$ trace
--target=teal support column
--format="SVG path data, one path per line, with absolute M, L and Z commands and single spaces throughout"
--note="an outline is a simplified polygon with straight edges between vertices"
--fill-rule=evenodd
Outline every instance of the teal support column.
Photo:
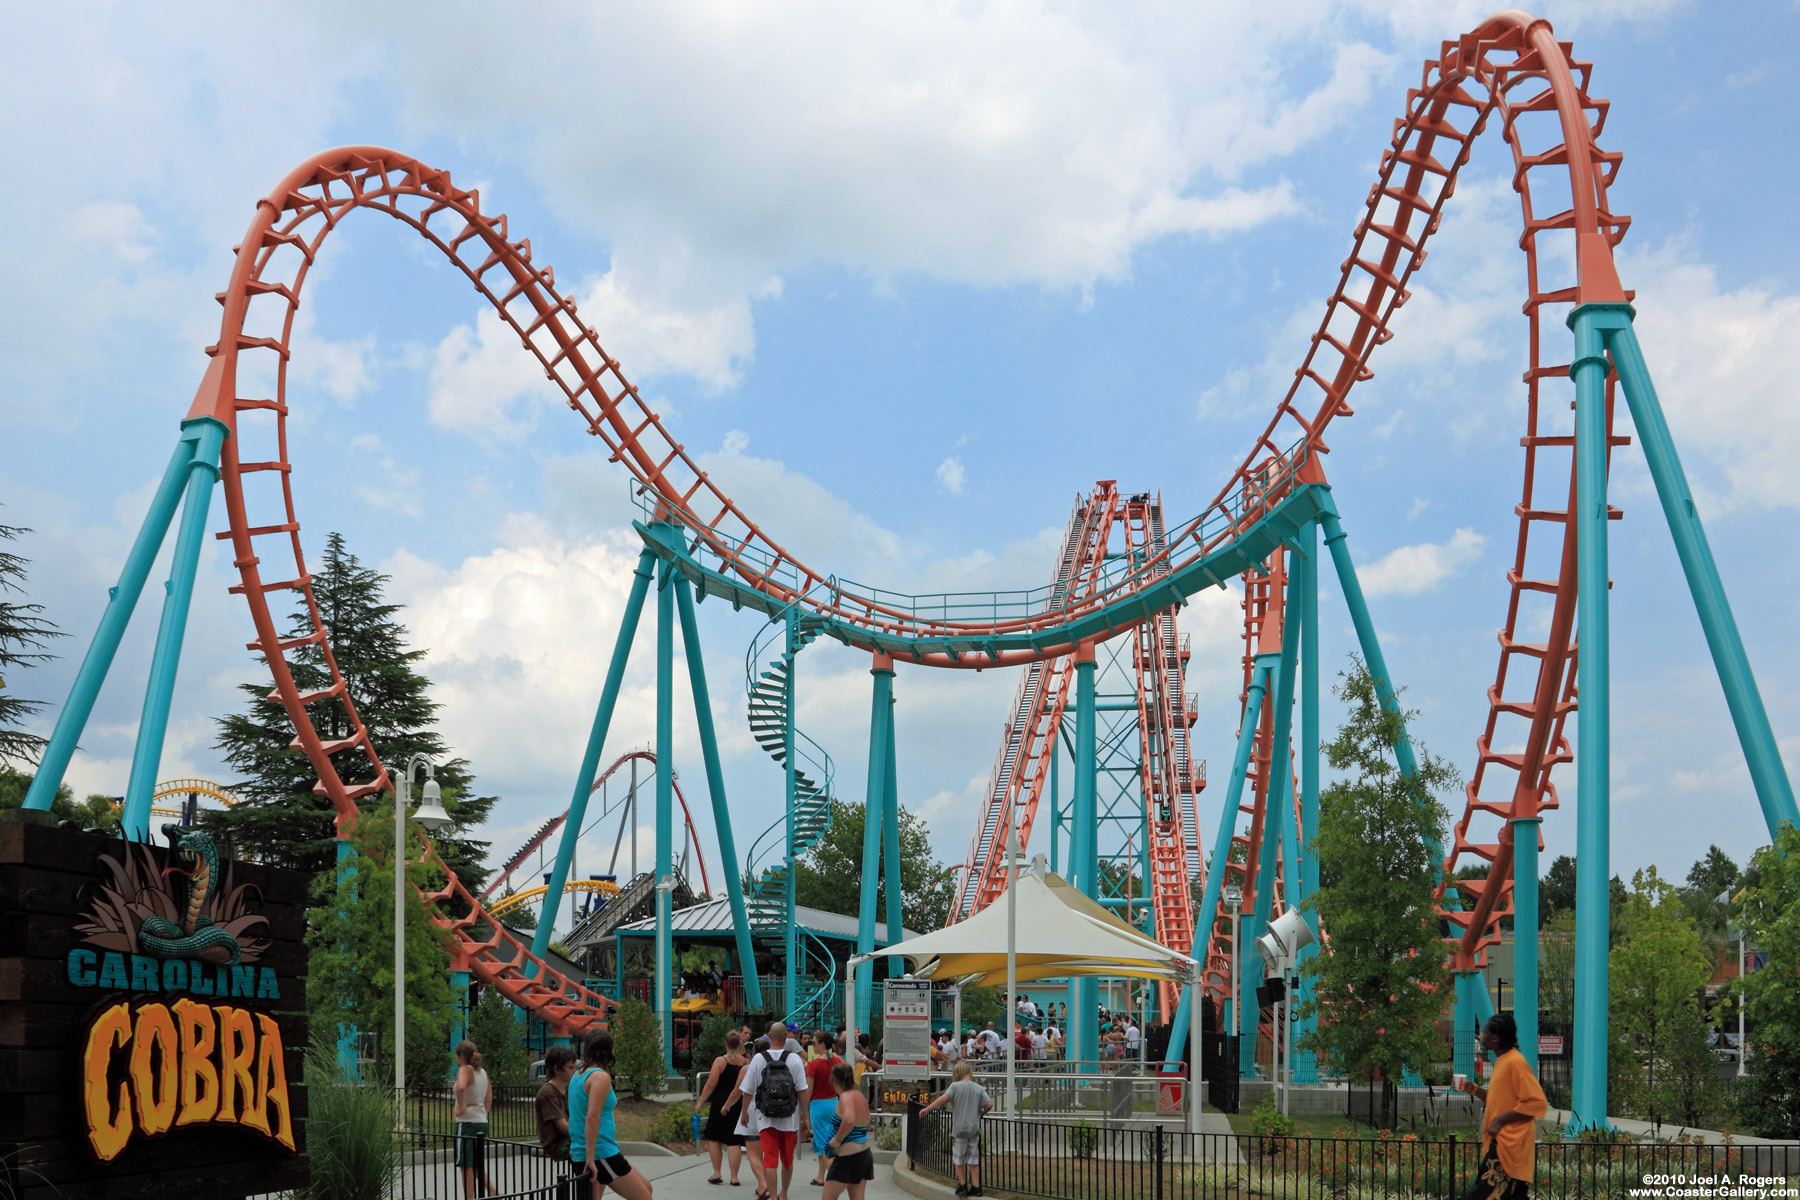
M 902 868 L 900 852 L 897 781 L 897 757 L 895 743 L 894 697 L 889 693 L 889 717 L 885 725 L 886 740 L 883 817 L 883 850 L 886 891 L 886 929 L 889 945 L 902 940 Z M 896 955 L 888 958 L 889 977 L 899 977 L 905 973 L 905 960 Z
M 23 807 L 36 810 L 49 810 L 109 669 L 188 480 L 188 468 L 195 452 L 200 430 L 188 430 L 184 422 L 183 433 L 155 493 L 116 585 L 109 590 L 109 601 L 40 759 Z
M 1771 838 L 1782 822 L 1800 824 L 1793 791 L 1688 484 L 1630 320 L 1630 308 L 1621 306 L 1623 313 L 1606 314 L 1601 321 L 1649 470 L 1652 475 L 1725 695 Z M 1581 311 L 1604 309 L 1609 306 L 1587 305 Z
M 791 605 L 787 612 L 784 649 L 788 668 L 784 677 L 784 762 L 785 766 L 784 915 L 785 990 L 783 1004 L 784 1010 L 792 1014 L 798 1002 L 800 941 L 796 926 L 797 816 L 798 791 L 795 719 L 797 658 L 800 647 L 798 636 L 798 611 Z
M 1249 1039 L 1252 1053 L 1240 1055 L 1240 1078 L 1256 1078 L 1254 1049 L 1261 1009 L 1255 999 L 1256 985 L 1264 977 L 1264 965 L 1254 949 L 1255 942 L 1266 930 L 1271 919 L 1278 850 L 1290 852 L 1297 858 L 1298 837 L 1293 831 L 1293 790 L 1290 760 L 1291 723 L 1300 630 L 1299 622 L 1288 618 L 1285 596 L 1282 644 L 1275 681 L 1271 736 L 1270 769 L 1252 915 L 1243 923 L 1239 959 L 1239 1035 Z
M 1457 972 L 1454 976 L 1455 994 L 1453 1012 L 1453 1071 L 1474 1079 L 1475 1043 L 1479 1031 L 1476 1019 L 1473 991 L 1485 991 L 1479 972 Z
M 1187 1032 L 1190 1021 L 1189 1014 L 1193 990 L 1192 985 L 1183 985 L 1180 989 L 1177 1005 L 1170 1026 L 1170 1039 L 1165 1049 L 1163 1059 L 1164 1063 L 1186 1062 Z M 1197 1081 L 1199 1074 L 1197 1070 L 1194 1075 Z
M 665 1075 L 672 1075 L 672 1007 L 673 973 L 671 926 L 672 922 L 672 890 L 666 885 L 672 882 L 673 858 L 672 810 L 673 806 L 673 662 L 674 590 L 672 565 L 665 561 L 660 564 L 657 590 L 656 669 L 657 690 L 656 699 L 655 852 L 657 885 L 655 891 L 655 969 L 656 991 L 654 1008 L 660 1024 Z
M 1538 846 L 1541 817 L 1511 821 L 1514 843 L 1514 949 L 1515 1019 L 1517 1024 L 1520 1048 L 1535 1074 L 1538 1068 L 1539 1004 L 1539 899 Z
M 465 1038 L 465 1019 L 468 1013 L 471 976 L 469 970 L 461 969 L 451 971 L 451 986 L 456 1005 L 456 1017 L 450 1040 L 452 1047 Z M 514 1009 L 522 1014 L 524 1010 Z
M 1070 877 L 1077 889 L 1092 899 L 1099 896 L 1097 837 L 1097 737 L 1095 707 L 1096 667 L 1092 645 L 1083 645 L 1075 655 L 1077 705 L 1074 755 L 1075 775 L 1071 814 Z M 1078 977 L 1071 979 L 1068 1038 L 1069 1058 L 1091 1065 L 1097 1058 L 1097 983 L 1093 977 Z
M 641 553 L 621 620 L 620 628 L 591 731 L 581 762 L 546 894 L 543 898 L 538 925 L 533 935 L 532 954 L 540 961 L 548 949 L 580 831 L 585 822 L 585 810 L 616 703 L 650 581 L 656 569 L 656 556 L 647 548 Z M 527 964 L 527 972 L 535 975 L 535 965 Z
M 151 800 L 159 768 L 200 552 L 205 535 L 211 494 L 219 475 L 219 455 L 229 431 L 223 423 L 210 416 L 183 421 L 184 437 L 190 430 L 194 435 L 194 450 L 189 461 L 183 508 L 128 781 L 122 815 L 121 833 L 127 840 L 148 841 Z
M 346 1081 L 358 1084 L 362 1082 L 357 1062 L 356 1043 L 358 1031 L 353 1022 L 338 1025 L 339 1036 L 336 1043 L 336 1056 L 338 1068 Z M 335 840 L 335 859 L 337 879 L 340 887 L 347 877 L 355 873 L 354 860 L 356 856 L 353 845 L 345 838 L 340 837 Z
M 1608 566 L 1606 378 L 1610 370 L 1603 346 L 1602 316 L 1613 314 L 1590 305 L 1577 309 L 1569 318 L 1576 338 L 1572 370 L 1576 393 L 1575 446 L 1576 488 L 1575 511 L 1569 516 L 1568 533 L 1577 539 L 1578 634 L 1577 859 L 1574 1032 L 1571 1090 L 1572 1127 L 1579 1129 L 1607 1126 L 1608 977 L 1610 880 L 1610 683 Z
M 872 954 L 877 911 L 880 854 L 885 823 L 882 817 L 887 778 L 886 757 L 888 750 L 887 726 L 892 718 L 891 698 L 894 673 L 890 659 L 878 655 L 871 670 L 873 689 L 867 775 L 857 950 L 858 955 Z M 869 1029 L 873 995 L 873 960 L 858 963 L 855 969 L 856 1007 L 856 1025 L 859 1030 Z
M 720 763 L 700 640 L 690 586 L 686 578 L 677 574 L 674 584 L 697 724 L 714 817 L 715 828 L 732 917 L 746 1004 L 751 1011 L 762 1010 L 761 990 L 745 903 L 731 817 Z
M 1059 766 L 1061 756 L 1058 745 L 1059 730 L 1053 727 L 1049 730 L 1050 782 L 1051 815 L 1050 826 L 1049 871 L 1059 874 L 1059 834 L 1062 816 L 1060 791 Z
M 1319 887 L 1319 868 L 1315 846 L 1319 814 L 1319 751 L 1321 740 L 1319 725 L 1318 566 L 1317 524 L 1309 521 L 1300 531 L 1294 569 L 1290 575 L 1290 597 L 1297 609 L 1301 637 L 1300 686 L 1301 732 L 1298 754 L 1301 796 L 1300 865 L 1299 895 L 1303 899 L 1315 895 Z M 1299 1046 L 1317 1029 L 1317 1016 L 1302 1017 L 1295 1029 L 1296 1034 L 1292 1076 L 1294 1083 L 1311 1084 L 1319 1082 L 1315 1052 Z M 1311 908 L 1302 910 L 1316 943 L 1302 950 L 1298 958 L 1301 966 L 1318 955 L 1318 916 Z M 1299 989 L 1302 1006 L 1314 1000 L 1315 982 L 1303 973 Z
M 1369 671 L 1383 707 L 1393 713 L 1401 713 L 1398 701 L 1348 547 L 1346 537 L 1328 489 L 1324 493 L 1325 510 L 1320 518 L 1342 591 L 1357 634 L 1365 665 Z M 1417 773 L 1416 759 L 1409 737 L 1403 728 L 1396 750 L 1396 761 L 1405 775 L 1411 776 Z
M 1208 874 L 1196 930 L 1209 930 L 1216 915 L 1228 864 L 1231 841 L 1240 812 L 1242 793 L 1266 687 L 1279 656 L 1274 653 L 1255 655 L 1231 771 L 1214 846 L 1212 866 Z M 1230 997 L 1224 1028 L 1234 1028 L 1239 1008 L 1236 997 Z M 1185 1038 L 1185 1032 L 1176 1029 L 1171 1036 Z

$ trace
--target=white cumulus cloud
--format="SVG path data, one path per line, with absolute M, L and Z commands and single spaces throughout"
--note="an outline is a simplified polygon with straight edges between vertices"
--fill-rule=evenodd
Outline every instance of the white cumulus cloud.
M 960 458 L 955 456 L 951 456 L 944 459 L 938 466 L 935 473 L 940 488 L 951 494 L 960 495 L 963 490 L 965 475 L 965 468 Z
M 1488 539 L 1471 528 L 1458 528 L 1449 540 L 1437 543 L 1424 543 L 1397 548 L 1373 563 L 1358 570 L 1364 592 L 1369 596 L 1417 594 L 1435 589 L 1439 584 L 1481 557 Z

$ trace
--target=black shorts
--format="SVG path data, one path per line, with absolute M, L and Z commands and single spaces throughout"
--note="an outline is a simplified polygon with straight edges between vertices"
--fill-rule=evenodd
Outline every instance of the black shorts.
M 595 1161 L 596 1180 L 603 1186 L 632 1172 L 631 1166 L 621 1153 Z M 582 1162 L 571 1162 L 572 1177 L 584 1178 L 586 1164 Z
M 851 1185 L 862 1182 L 871 1181 L 875 1178 L 873 1152 L 865 1149 L 848 1155 L 841 1155 L 833 1159 L 826 1173 L 827 1181 Z

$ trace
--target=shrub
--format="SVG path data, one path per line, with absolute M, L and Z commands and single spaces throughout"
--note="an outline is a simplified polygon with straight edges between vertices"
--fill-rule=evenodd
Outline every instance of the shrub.
M 1099 1131 L 1092 1123 L 1085 1120 L 1077 1120 L 1069 1130 L 1068 1137 L 1068 1144 L 1071 1152 L 1075 1157 L 1084 1158 L 1092 1157 L 1099 1145 Z
M 618 1084 L 628 1087 L 634 1096 L 640 1099 L 663 1092 L 666 1081 L 659 1020 L 647 1005 L 637 999 L 627 999 L 615 1010 L 608 1023 L 614 1038 L 615 1065 L 612 1073 Z
M 1290 1118 L 1279 1113 L 1273 1094 L 1265 1096 L 1252 1113 L 1251 1131 L 1254 1136 L 1270 1138 L 1291 1138 L 1297 1135 L 1297 1124 Z
M 396 1115 L 387 1089 L 354 1084 L 347 1079 L 337 1061 L 336 1047 L 327 1039 L 316 1040 L 308 1056 L 308 1103 L 307 1146 L 311 1161 L 311 1185 L 304 1195 L 311 1200 L 386 1200 L 398 1176 L 400 1165 L 394 1133 Z
M 694 1142 L 692 1122 L 693 1109 L 687 1102 L 677 1101 L 658 1106 L 659 1110 L 648 1123 L 647 1139 L 657 1144 L 667 1146 L 678 1143 Z
M 890 1123 L 881 1127 L 880 1131 L 874 1137 L 874 1149 L 897 1151 L 901 1149 L 902 1143 L 902 1131 L 898 1123 Z
M 696 1095 L 710 1069 L 714 1059 L 724 1054 L 726 1035 L 738 1024 L 729 1014 L 717 1013 L 708 1017 L 703 1024 L 695 1042 L 691 1062 L 694 1085 L 693 1089 Z

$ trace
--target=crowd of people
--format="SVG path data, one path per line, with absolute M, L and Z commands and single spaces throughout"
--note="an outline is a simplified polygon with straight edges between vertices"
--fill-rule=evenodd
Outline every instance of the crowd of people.
M 836 1200 L 847 1193 L 851 1200 L 861 1200 L 868 1181 L 874 1177 L 868 1102 L 856 1085 L 866 1069 L 879 1066 L 879 1048 L 871 1045 L 868 1034 L 859 1035 L 855 1068 L 845 1059 L 845 1033 L 818 1029 L 804 1039 L 796 1026 L 775 1021 L 761 1037 L 747 1026 L 728 1032 L 725 1053 L 715 1058 L 697 1097 L 696 1108 L 709 1110 L 702 1133 L 712 1164 L 711 1184 L 728 1183 L 740 1187 L 739 1169 L 746 1156 L 757 1187 L 756 1200 L 788 1200 L 798 1146 L 810 1140 L 817 1164 L 812 1186 L 822 1187 L 823 1200 Z
M 1015 1061 L 1060 1061 L 1068 1058 L 1067 1003 L 1046 1003 L 1041 1008 L 1027 996 L 1020 995 L 1011 1026 Z M 958 1035 L 946 1027 L 934 1031 L 931 1059 L 934 1069 L 949 1071 L 959 1062 L 1003 1061 L 1007 1035 L 997 1030 L 993 1021 L 987 1021 L 982 1029 L 967 1028 Z M 1143 1031 L 1129 1013 L 1113 1013 L 1102 1007 L 1097 1012 L 1097 1056 L 1102 1060 L 1137 1058 L 1142 1048 Z

